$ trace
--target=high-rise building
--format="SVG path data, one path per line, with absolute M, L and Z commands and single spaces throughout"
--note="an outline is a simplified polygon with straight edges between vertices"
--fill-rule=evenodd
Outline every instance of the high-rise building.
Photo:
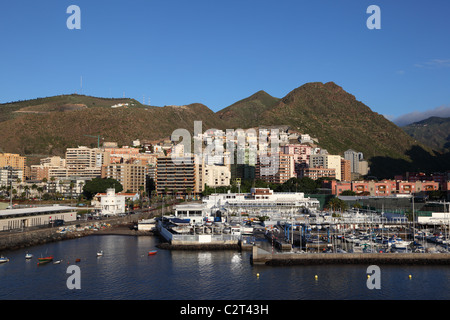
M 351 169 L 350 160 L 346 160 L 342 158 L 341 159 L 341 181 L 351 181 Z
M 355 150 L 350 149 L 344 152 L 344 157 L 346 160 L 350 160 L 351 173 L 356 173 L 360 175 L 366 175 L 369 171 L 368 162 L 364 160 L 363 155 L 363 153 L 354 151 Z
M 90 148 L 81 146 L 77 148 L 68 148 L 66 151 L 66 167 L 68 171 L 68 176 L 80 176 L 91 177 L 93 178 L 101 175 L 101 166 L 110 163 L 110 157 L 109 153 L 101 150 L 97 148 Z
M 18 154 L 6 153 L 0 153 L 0 168 L 11 166 L 14 169 L 21 170 L 21 174 L 22 174 L 19 178 L 23 181 L 25 180 L 26 164 L 26 157 L 22 156 Z
M 342 180 L 341 173 L 341 158 L 339 155 L 319 154 L 313 154 L 315 155 L 310 155 L 310 163 L 309 167 L 312 168 L 316 168 L 335 169 L 335 176 L 337 180 Z
M 158 194 L 193 194 L 200 194 L 204 189 L 204 167 L 202 159 L 193 155 L 189 156 L 177 157 L 175 162 L 171 156 L 157 157 L 155 186 Z
M 146 181 L 146 177 L 148 173 L 148 165 L 134 164 L 122 163 L 120 164 L 111 164 L 102 166 L 102 178 L 111 178 L 116 180 L 121 183 L 124 191 L 129 192 L 136 193 L 140 191 L 142 186 L 145 191 Z
M 293 154 L 275 153 L 276 154 L 259 155 L 257 161 L 255 172 L 255 179 L 262 180 L 271 183 L 275 183 L 282 184 L 294 177 L 296 177 L 295 171 L 294 156 Z
M 11 166 L 7 166 L 5 167 L 0 167 L 0 186 L 10 186 L 11 184 L 16 185 L 18 179 L 22 180 L 23 176 L 23 171 L 19 169 L 13 168 Z

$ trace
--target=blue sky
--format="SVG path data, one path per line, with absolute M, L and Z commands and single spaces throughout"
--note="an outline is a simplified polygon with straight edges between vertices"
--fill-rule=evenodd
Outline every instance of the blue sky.
M 281 98 L 292 90 L 308 82 L 335 82 L 368 106 L 374 111 L 392 118 L 411 112 L 418 113 L 437 108 L 450 109 L 450 0 L 419 1 L 391 0 L 276 0 L 135 0 L 131 1 L 117 0 L 61 0 L 33 1 L 18 0 L 0 2 L 0 103 L 76 92 L 80 93 L 80 78 L 83 78 L 82 94 L 104 97 L 130 97 L 152 105 L 180 105 L 199 102 L 217 111 L 260 90 Z M 67 7 L 73 4 L 81 8 L 81 30 L 70 30 L 66 27 Z M 369 30 L 366 25 L 368 5 L 377 4 L 381 10 L 381 30 Z

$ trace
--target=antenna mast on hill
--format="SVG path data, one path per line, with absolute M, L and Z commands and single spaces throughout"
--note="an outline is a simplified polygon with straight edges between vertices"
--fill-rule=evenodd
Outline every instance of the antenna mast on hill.
M 80 76 L 80 94 L 82 94 L 82 76 Z

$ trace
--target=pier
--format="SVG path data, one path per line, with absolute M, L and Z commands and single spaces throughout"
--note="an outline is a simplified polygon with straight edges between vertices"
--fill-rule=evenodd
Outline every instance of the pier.
M 370 265 L 374 264 L 378 265 L 385 264 L 424 265 L 436 264 L 445 265 L 450 265 L 450 254 L 444 253 L 275 253 L 273 254 L 253 245 L 251 263 L 255 265 L 283 266 L 290 265 L 319 265 L 342 264 L 363 264 Z

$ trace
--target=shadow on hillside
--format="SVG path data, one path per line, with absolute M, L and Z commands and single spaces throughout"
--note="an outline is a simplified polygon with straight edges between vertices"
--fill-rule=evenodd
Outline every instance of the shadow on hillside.
M 414 146 L 405 153 L 412 161 L 408 161 L 403 159 L 394 159 L 394 158 L 378 156 L 370 159 L 371 176 L 375 176 L 379 179 L 391 179 L 396 175 L 400 175 L 406 172 L 423 172 L 427 173 L 440 172 L 450 170 L 450 152 L 433 155 L 419 146 Z

